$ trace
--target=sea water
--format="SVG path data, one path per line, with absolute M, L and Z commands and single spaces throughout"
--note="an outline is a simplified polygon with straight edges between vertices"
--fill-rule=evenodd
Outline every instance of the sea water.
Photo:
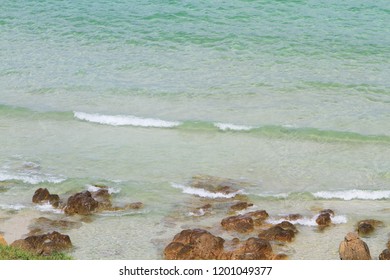
M 73 242 L 73 257 L 79 259 L 161 259 L 163 250 L 177 232 L 187 228 L 204 228 L 228 240 L 234 234 L 221 230 L 220 220 L 228 215 L 227 210 L 216 208 L 211 215 L 196 214 L 193 210 L 207 202 L 234 198 L 191 187 L 191 177 L 201 174 L 244 181 L 237 194 L 246 195 L 255 209 L 266 209 L 270 215 L 269 223 L 277 223 L 284 214 L 299 213 L 304 217 L 296 222 L 300 232 L 293 243 L 275 248 L 293 259 L 338 259 L 338 245 L 347 232 L 354 230 L 357 221 L 368 218 L 381 219 L 385 224 L 369 238 L 365 238 L 375 259 L 384 248 L 390 231 L 390 48 L 390 2 L 385 0 L 305 1 L 248 0 L 216 1 L 104 1 L 0 0 L 0 230 L 9 242 L 24 237 L 36 217 L 83 221 L 81 228 L 65 230 Z M 92 184 L 104 184 L 113 188 L 113 203 L 118 205 L 139 201 L 144 203 L 144 209 L 99 213 L 86 220 L 79 217 L 65 217 L 64 213 L 47 205 L 32 204 L 31 198 L 37 188 L 44 187 L 64 198 L 76 192 L 87 190 Z M 316 214 L 323 208 L 334 209 L 333 227 L 319 233 L 315 223 Z

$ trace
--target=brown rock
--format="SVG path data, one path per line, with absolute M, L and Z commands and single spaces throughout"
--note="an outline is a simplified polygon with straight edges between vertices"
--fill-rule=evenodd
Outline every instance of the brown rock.
M 88 215 L 94 212 L 98 207 L 99 203 L 94 199 L 89 191 L 84 191 L 86 192 L 78 193 L 70 197 L 69 198 L 66 206 L 64 210 L 66 214 L 71 215 L 73 214 Z
M 102 188 L 94 192 L 91 192 L 91 197 L 99 203 L 99 210 L 104 210 L 108 209 L 112 207 L 111 196 L 109 193 L 108 189 L 104 189 Z
M 0 245 L 5 246 L 7 245 L 7 243 L 2 235 L 0 233 Z
M 351 232 L 346 235 L 345 240 L 340 243 L 339 250 L 340 259 L 343 260 L 371 260 L 370 252 L 368 247 L 366 243 L 360 239 L 357 233 Z
M 389 249 L 385 249 L 379 256 L 379 260 L 390 260 L 390 251 Z
M 247 233 L 253 231 L 254 227 L 254 223 L 253 219 L 249 216 L 245 215 L 240 215 L 236 216 L 233 216 L 225 218 L 224 218 L 221 222 L 222 227 L 226 230 L 233 230 L 242 233 Z
M 273 259 L 274 255 L 273 254 L 272 248 L 269 241 L 263 239 L 257 238 L 252 237 L 247 240 L 237 249 L 233 251 L 225 253 L 225 258 L 231 260 L 268 260 Z
M 319 214 L 328 214 L 331 216 L 329 217 L 334 217 L 335 215 L 334 211 L 330 209 L 323 209 L 325 210 L 321 210 Z
M 253 219 L 254 223 L 254 225 L 261 225 L 265 219 L 267 219 L 269 217 L 268 213 L 264 210 L 258 210 L 256 211 L 249 212 L 245 214 L 244 215 L 244 216 L 251 217 Z
M 205 260 L 218 259 L 223 253 L 223 249 L 224 239 L 217 237 L 206 231 L 201 229 L 196 229 L 192 230 L 184 230 L 175 236 L 172 242 L 165 248 L 164 253 L 164 258 L 170 260 L 190 260 L 201 259 Z
M 329 213 L 322 213 L 316 218 L 316 222 L 319 226 L 324 227 L 329 226 L 331 223 L 331 218 Z
M 249 207 L 253 206 L 253 204 L 251 203 L 243 202 L 239 202 L 235 204 L 230 207 L 230 210 L 235 211 L 240 211 L 248 208 Z
M 294 226 L 291 222 L 287 221 L 284 221 L 280 223 L 275 226 L 279 226 L 283 229 L 286 230 L 290 230 L 294 232 L 295 233 L 299 232 L 298 231 L 295 225 Z
M 294 238 L 295 237 L 295 233 L 294 231 L 290 229 L 285 229 L 281 227 L 283 226 L 277 225 L 276 225 L 272 227 L 259 233 L 258 237 L 264 239 L 271 241 L 291 242 Z
M 40 235 L 30 236 L 24 239 L 17 240 L 10 245 L 16 247 L 26 250 L 30 251 L 37 254 L 44 255 L 49 255 L 55 252 L 63 251 L 72 247 L 72 244 L 68 235 L 63 235 L 55 231 L 47 234 Z
M 363 220 L 358 222 L 357 229 L 359 235 L 363 236 L 367 235 L 371 233 L 379 226 L 383 226 L 383 222 L 376 220 L 371 219 L 367 220 Z
M 48 190 L 45 188 L 40 188 L 35 191 L 35 192 L 32 199 L 33 203 L 44 203 L 48 202 L 54 207 L 58 207 L 59 205 L 60 199 L 58 195 L 56 194 L 50 194 Z
M 386 245 L 388 247 L 386 248 L 390 250 L 390 240 L 389 240 Z

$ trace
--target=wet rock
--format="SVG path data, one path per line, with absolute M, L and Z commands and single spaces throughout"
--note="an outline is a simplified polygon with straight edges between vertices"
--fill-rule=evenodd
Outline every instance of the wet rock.
M 334 211 L 330 209 L 323 209 L 325 210 L 321 210 L 319 214 L 321 215 L 322 214 L 328 214 L 331 216 L 329 217 L 334 217 L 335 215 Z
M 33 196 L 32 201 L 34 203 L 45 203 L 49 202 L 53 207 L 58 207 L 60 202 L 60 199 L 58 195 L 56 194 L 50 194 L 48 190 L 45 188 L 40 188 L 36 190 Z
M 200 229 L 188 229 L 181 232 L 174 237 L 172 242 L 165 248 L 164 253 L 164 258 L 168 260 L 197 260 L 195 259 L 204 260 L 219 259 L 223 255 L 224 249 L 223 245 L 225 240 L 220 237 L 216 237 L 207 231 Z
M 371 234 L 378 226 L 383 226 L 383 222 L 376 220 L 370 219 L 368 220 L 363 220 L 358 222 L 357 229 L 359 235 L 363 236 Z
M 253 218 L 254 225 L 261 225 L 265 219 L 266 219 L 270 216 L 269 215 L 265 210 L 259 210 L 255 211 L 249 212 L 245 214 L 244 215 L 244 216 Z
M 273 250 L 269 241 L 262 239 L 253 237 L 248 239 L 240 246 L 236 250 L 229 252 L 225 253 L 224 259 L 233 260 L 269 260 L 274 258 Z
M 10 245 L 21 249 L 30 251 L 36 254 L 43 255 L 50 255 L 55 252 L 63 251 L 71 248 L 72 244 L 70 239 L 68 235 L 64 235 L 55 231 L 47 234 L 40 235 L 30 236 L 24 239 L 17 240 Z
M 247 209 L 249 207 L 253 206 L 253 204 L 252 203 L 244 202 L 239 202 L 235 204 L 230 207 L 230 210 L 233 211 L 239 211 Z
M 7 245 L 7 243 L 2 235 L 0 233 L 0 245 L 5 246 Z
M 287 221 L 284 221 L 280 223 L 275 226 L 279 226 L 283 229 L 286 230 L 290 230 L 294 232 L 295 233 L 299 232 L 298 231 L 295 225 L 294 226 L 291 222 Z
M 385 249 L 379 256 L 379 260 L 390 260 L 390 251 L 389 249 Z
M 283 228 L 284 225 L 279 224 L 270 228 L 259 233 L 258 237 L 266 240 L 271 241 L 290 242 L 294 240 L 295 234 L 294 230 L 291 229 L 287 227 Z
M 344 241 L 341 242 L 339 248 L 339 255 L 341 260 L 371 260 L 371 257 L 369 249 L 366 243 L 359 238 L 358 234 L 354 232 L 349 232 L 345 237 Z
M 108 190 L 109 189 L 100 188 L 99 190 L 92 192 L 90 192 L 93 199 L 97 201 L 99 210 L 107 210 L 111 208 L 112 208 L 112 200 L 111 195 Z
M 316 222 L 320 227 L 324 227 L 328 226 L 332 223 L 331 218 L 331 217 L 330 213 L 320 213 L 318 217 L 316 218 Z
M 242 233 L 248 233 L 254 230 L 254 223 L 253 219 L 249 216 L 245 215 L 236 215 L 238 216 L 233 216 L 225 218 L 221 221 L 221 223 L 222 227 L 226 230 L 233 230 Z
M 91 214 L 96 210 L 97 210 L 99 203 L 94 199 L 89 191 L 85 191 L 85 192 L 78 193 L 70 197 L 69 198 L 66 206 L 64 210 L 66 214 L 70 215 L 74 214 L 87 215 Z

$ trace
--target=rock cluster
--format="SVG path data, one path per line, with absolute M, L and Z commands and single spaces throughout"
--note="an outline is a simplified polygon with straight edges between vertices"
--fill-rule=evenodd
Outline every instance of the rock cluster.
M 236 241 L 237 248 L 230 250 L 226 250 L 224 247 L 225 240 L 220 237 L 215 236 L 206 230 L 200 229 L 187 229 L 189 230 L 184 230 L 175 236 L 170 244 L 164 249 L 164 258 L 168 260 L 267 260 L 275 258 L 271 245 L 268 241 L 258 238 L 253 237 L 248 239 L 241 244 Z

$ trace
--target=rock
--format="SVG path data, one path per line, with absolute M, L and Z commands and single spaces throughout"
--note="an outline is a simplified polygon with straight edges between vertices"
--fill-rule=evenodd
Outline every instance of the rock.
M 390 260 L 390 251 L 389 249 L 385 249 L 379 256 L 379 260 Z
M 251 203 L 243 202 L 239 202 L 235 204 L 230 207 L 230 210 L 235 211 L 240 211 L 248 208 L 249 207 L 253 206 L 253 204 Z
M 295 225 L 294 226 L 291 222 L 287 221 L 284 221 L 280 223 L 275 226 L 280 226 L 282 229 L 287 230 L 291 230 L 295 233 L 299 232 L 298 231 Z
M 3 236 L 0 234 L 0 245 L 5 246 L 7 246 L 8 245 Z
M 269 216 L 269 214 L 264 210 L 256 210 L 258 211 L 254 211 L 243 214 L 246 216 L 248 216 L 254 219 L 264 220 L 268 218 Z
M 112 206 L 111 195 L 108 190 L 109 189 L 100 188 L 99 190 L 92 192 L 90 192 L 93 199 L 97 201 L 99 210 L 107 210 L 111 208 Z
M 94 212 L 98 207 L 99 203 L 94 199 L 89 191 L 86 191 L 81 193 L 77 193 L 69 198 L 66 206 L 64 210 L 66 214 L 71 215 L 73 214 L 88 215 Z
M 17 240 L 10 245 L 25 250 L 27 250 L 40 255 L 50 255 L 55 252 L 59 252 L 71 248 L 72 244 L 70 239 L 68 235 L 64 235 L 55 231 L 47 234 L 40 235 L 30 236 L 24 239 Z
M 265 219 L 267 219 L 269 217 L 268 213 L 264 210 L 259 210 L 255 211 L 249 212 L 245 214 L 244 215 L 244 216 L 251 217 L 253 219 L 254 225 L 261 225 Z
M 269 260 L 274 258 L 273 251 L 269 241 L 262 239 L 253 237 L 246 240 L 240 247 L 233 251 L 225 253 L 224 259 L 235 260 Z
M 386 245 L 387 249 L 389 249 L 390 251 L 390 240 L 389 240 Z
M 321 215 L 322 214 L 328 214 L 331 216 L 329 217 L 334 217 L 335 215 L 334 211 L 330 209 L 323 209 L 325 210 L 321 210 L 319 214 Z
M 290 229 L 289 228 L 285 229 L 279 224 L 272 227 L 259 233 L 258 237 L 269 241 L 273 241 L 290 242 L 294 240 L 295 234 L 294 230 Z
M 253 219 L 249 216 L 245 215 L 239 215 L 237 216 L 233 216 L 225 218 L 221 221 L 221 223 L 222 227 L 226 230 L 233 230 L 242 233 L 248 233 L 254 230 L 254 223 Z
M 303 218 L 304 217 L 300 214 L 289 214 L 289 215 L 282 217 L 286 220 L 291 221 L 295 221 Z
M 224 252 L 224 246 L 223 248 L 224 241 L 221 237 L 217 237 L 213 235 L 207 231 L 200 229 L 188 229 L 181 232 L 174 237 L 172 242 L 165 248 L 164 253 L 164 258 L 168 260 L 206 260 L 219 259 Z
M 366 243 L 359 238 L 358 234 L 354 232 L 349 232 L 345 237 L 344 241 L 341 242 L 339 248 L 339 255 L 341 260 L 371 260 L 370 252 L 368 247 Z
M 59 231 L 63 230 L 76 229 L 81 227 L 81 223 L 80 222 L 76 222 L 64 220 L 53 220 L 43 217 L 41 217 L 34 220 L 32 225 L 29 226 L 30 230 L 30 235 L 34 235 L 39 232 Z
M 367 220 L 363 220 L 358 222 L 357 229 L 359 235 L 363 236 L 367 235 L 371 233 L 379 226 L 383 226 L 383 222 L 376 220 L 371 219 Z
M 204 189 L 210 192 L 215 193 L 220 193 L 226 195 L 232 195 L 233 198 L 242 187 L 250 185 L 244 182 L 236 181 L 231 179 L 216 177 L 215 176 L 201 175 L 193 176 L 193 177 L 190 183 L 191 187 Z
M 330 213 L 320 213 L 318 217 L 316 218 L 316 222 L 319 226 L 324 227 L 329 226 L 331 224 L 331 220 Z
M 49 202 L 53 207 L 58 207 L 59 205 L 60 199 L 58 195 L 54 194 L 50 194 L 48 190 L 45 188 L 40 188 L 35 191 L 35 192 L 32 199 L 33 203 L 45 203 Z

